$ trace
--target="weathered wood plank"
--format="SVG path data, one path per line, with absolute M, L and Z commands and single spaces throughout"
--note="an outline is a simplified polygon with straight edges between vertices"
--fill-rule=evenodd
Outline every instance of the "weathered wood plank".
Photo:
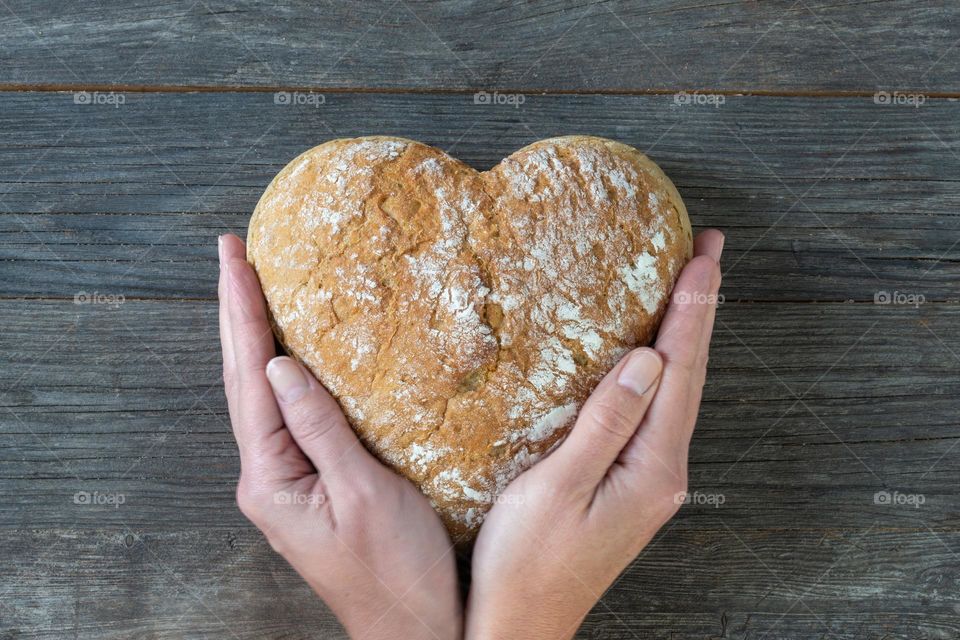
M 347 638 L 335 618 L 292 569 L 271 550 L 257 530 L 245 525 L 232 530 L 183 529 L 175 533 L 160 533 L 113 524 L 91 529 L 24 530 L 4 539 L 0 587 L 5 592 L 0 607 L 0 639 L 51 638 L 157 639 L 176 638 Z
M 168 85 L 353 87 L 609 90 L 716 88 L 734 91 L 769 90 L 797 91 L 902 89 L 960 91 L 960 67 L 951 51 L 960 32 L 960 10 L 955 4 L 931 0 L 888 0 L 876 2 L 731 2 L 692 4 L 671 0 L 604 2 L 597 0 L 554 0 L 548 3 L 383 1 L 325 2 L 302 5 L 243 2 L 89 2 L 65 12 L 55 3 L 8 0 L 0 24 L 5 37 L 0 45 L 0 82 L 32 85 L 37 83 Z
M 898 612 L 860 613 L 850 610 L 822 614 L 818 611 L 810 612 L 800 604 L 790 604 L 794 608 L 787 614 L 778 613 L 770 614 L 751 612 L 723 611 L 712 614 L 666 614 L 652 613 L 641 617 L 630 613 L 618 613 L 595 609 L 587 619 L 576 637 L 606 639 L 640 638 L 644 640 L 711 640 L 775 638 L 785 640 L 804 640 L 827 638 L 838 640 L 947 640 L 958 636 L 957 614 L 931 615 L 920 612 L 908 614 Z
M 0 12 L 0 86 L 201 85 L 260 87 L 263 93 L 130 93 L 82 96 L 119 105 L 76 104 L 72 93 L 0 93 L 0 434 L 0 638 L 344 638 L 337 623 L 232 505 L 237 464 L 220 385 L 216 325 L 214 238 L 225 230 L 240 232 L 266 181 L 297 151 L 332 137 L 384 132 L 414 137 L 443 147 L 481 170 L 533 139 L 573 132 L 604 134 L 648 150 L 677 182 L 699 227 L 718 226 L 727 232 L 724 292 L 700 422 L 691 453 L 690 489 L 712 504 L 689 504 L 595 608 L 578 638 L 957 638 L 960 509 L 957 413 L 960 250 L 960 103 L 927 95 L 919 107 L 875 104 L 874 89 L 959 92 L 960 70 L 953 45 L 960 30 L 960 10 L 934 2 L 681 6 L 668 0 L 645 3 L 401 3 L 333 3 L 300 8 L 238 4 L 89 4 L 69 9 L 14 0 Z M 687 88 L 804 93 L 856 91 L 861 97 L 725 97 L 719 106 L 678 104 L 671 91 Z M 326 93 L 277 105 L 271 88 L 437 88 L 464 93 Z M 517 106 L 475 104 L 472 90 L 527 88 Z M 118 507 L 76 504 L 76 491 L 124 497 Z M 916 306 L 872 304 L 882 292 L 926 296 Z M 535 95 L 531 87 L 589 93 L 668 91 L 667 95 Z M 109 298 L 73 304 L 78 292 Z
M 794 392 L 818 398 L 848 401 L 866 397 L 949 396 L 950 383 L 957 375 L 958 305 L 929 303 L 916 308 L 909 306 L 861 304 L 749 304 L 725 303 L 719 311 L 707 399 L 722 402 L 746 398 L 758 403 L 795 399 Z M 116 305 L 107 301 L 5 301 L 0 307 L 4 364 L 0 371 L 0 385 L 4 406 L 44 410 L 92 406 L 99 410 L 190 410 L 194 398 L 168 391 L 183 388 L 219 391 L 219 347 L 216 326 L 216 306 L 213 302 L 129 301 Z
M 718 226 L 727 232 L 724 293 L 732 300 L 872 300 L 880 290 L 924 295 L 928 300 L 956 300 L 960 265 L 960 103 L 937 99 L 917 108 L 874 104 L 869 98 L 730 98 L 719 108 L 674 105 L 669 96 L 532 96 L 518 109 L 473 104 L 467 95 L 330 94 L 320 107 L 275 105 L 270 94 L 128 94 L 120 107 L 76 105 L 69 93 L 4 93 L 0 97 L 0 296 L 67 297 L 92 290 L 132 297 L 211 298 L 215 279 L 215 235 L 227 230 L 243 233 L 246 220 L 268 180 L 297 152 L 330 138 L 379 132 L 405 135 L 439 145 L 481 170 L 533 139 L 575 131 L 614 137 L 647 150 L 677 182 L 697 227 Z
M 718 515 L 739 526 L 784 529 L 834 529 L 878 522 L 885 528 L 914 529 L 923 524 L 959 527 L 960 499 L 955 490 L 960 458 L 953 454 L 959 441 L 956 393 L 960 379 L 960 338 L 955 330 L 960 320 L 960 304 L 930 303 L 917 308 L 860 304 L 726 304 L 719 311 L 705 400 L 691 458 L 691 490 L 725 496 L 720 509 L 694 504 L 682 512 L 678 526 L 695 530 L 713 526 Z M 0 422 L 4 436 L 0 450 L 0 528 L 50 527 L 118 521 L 155 530 L 180 530 L 185 526 L 237 527 L 243 522 L 232 503 L 238 469 L 221 387 L 215 303 L 204 301 L 127 301 L 116 306 L 65 301 L 6 301 L 0 308 L 0 349 L 7 359 L 0 371 L 0 400 L 5 414 Z M 126 495 L 122 509 L 92 510 L 73 505 L 72 496 L 79 491 Z M 876 504 L 877 491 L 923 496 L 922 506 Z
M 960 577 L 956 555 L 960 533 L 931 530 L 892 533 L 875 527 L 846 532 L 770 532 L 736 528 L 717 518 L 713 529 L 700 532 L 666 529 L 612 587 L 588 617 L 578 638 L 760 638 L 766 633 L 778 638 L 952 638 L 960 631 L 956 609 L 960 604 L 955 585 Z M 3 565 L 4 578 L 11 578 L 0 612 L 0 637 L 21 639 L 98 638 L 344 638 L 334 619 L 252 527 L 241 525 L 229 530 L 200 529 L 162 532 L 110 522 L 97 527 L 21 530 L 5 535 L 3 561 L 29 557 L 29 561 Z

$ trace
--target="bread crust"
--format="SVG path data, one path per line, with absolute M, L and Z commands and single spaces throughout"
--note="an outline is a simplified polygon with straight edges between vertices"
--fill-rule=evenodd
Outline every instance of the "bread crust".
M 290 354 L 302 361 L 338 400 L 363 443 L 383 461 L 415 483 L 429 497 L 456 542 L 472 539 L 486 512 L 507 483 L 562 441 L 589 392 L 627 350 L 652 340 L 676 278 L 693 251 L 688 213 L 674 185 L 650 159 L 630 146 L 594 136 L 568 136 L 542 140 L 516 151 L 487 172 L 479 172 L 433 147 L 405 138 L 375 136 L 328 141 L 299 155 L 274 178 L 259 201 L 249 225 L 247 257 L 260 278 L 277 337 Z

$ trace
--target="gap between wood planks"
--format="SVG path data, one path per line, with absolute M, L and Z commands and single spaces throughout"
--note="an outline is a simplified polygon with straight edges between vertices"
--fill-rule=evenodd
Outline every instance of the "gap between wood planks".
M 730 299 L 723 303 L 727 305 L 733 304 L 746 305 L 794 305 L 798 304 L 815 305 L 877 305 L 874 300 L 866 299 L 860 300 L 852 299 L 836 300 L 816 299 Z M 124 302 L 171 303 L 204 303 L 217 302 L 218 298 L 214 296 L 206 297 L 160 297 L 124 296 Z M 0 294 L 0 302 L 7 301 L 40 302 L 74 302 L 74 296 L 50 296 L 10 295 Z M 953 299 L 924 299 L 923 306 L 933 305 L 957 306 L 960 301 Z M 92 260 L 89 262 L 106 262 L 102 260 Z
M 413 94 L 468 95 L 482 91 L 504 93 L 547 95 L 600 95 L 621 96 L 670 95 L 682 92 L 728 96 L 759 97 L 805 97 L 824 98 L 869 97 L 875 96 L 878 90 L 772 90 L 752 88 L 727 89 L 693 88 L 688 87 L 633 89 L 604 88 L 583 90 L 567 89 L 505 87 L 443 88 L 393 87 L 340 87 L 277 85 L 234 86 L 226 85 L 159 85 L 60 83 L 0 83 L 0 92 L 62 92 L 85 91 L 141 93 L 250 93 L 309 92 L 337 94 Z M 927 99 L 960 100 L 960 92 L 935 92 L 904 88 L 897 92 L 922 94 Z

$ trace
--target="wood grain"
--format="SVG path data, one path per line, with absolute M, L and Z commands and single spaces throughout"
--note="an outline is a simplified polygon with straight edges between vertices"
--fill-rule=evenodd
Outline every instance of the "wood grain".
M 720 2 L 557 0 L 536 3 L 400 0 L 296 5 L 214 1 L 53 3 L 0 1 L 0 432 L 0 640 L 346 638 L 336 620 L 234 507 L 238 465 L 221 386 L 215 298 L 215 237 L 226 230 L 244 235 L 249 214 L 271 176 L 300 151 L 331 138 L 379 133 L 407 136 L 437 145 L 482 171 L 526 143 L 556 134 L 585 133 L 617 138 L 648 152 L 677 183 L 697 227 L 725 230 L 724 280 L 707 384 L 690 460 L 691 501 L 598 602 L 578 634 L 579 638 L 941 640 L 960 637 L 960 457 L 960 288 L 960 6 L 935 0 Z M 89 493 L 123 504 L 82 504 Z
M 957 460 L 947 449 L 959 441 L 955 421 L 958 341 L 955 332 L 960 304 L 930 303 L 918 309 L 867 304 L 726 304 L 720 310 L 706 395 L 691 461 L 691 491 L 720 505 L 691 503 L 609 593 L 585 623 L 582 637 L 703 637 L 724 632 L 798 638 L 830 630 L 839 637 L 939 637 L 955 629 L 956 591 L 941 586 L 957 582 Z M 24 300 L 0 306 L 1 347 L 10 362 L 0 372 L 1 401 L 6 408 L 0 526 L 4 529 L 4 628 L 10 638 L 95 637 L 342 637 L 334 620 L 239 514 L 233 503 L 237 466 L 220 386 L 215 304 L 211 301 L 125 301 L 114 304 Z M 875 504 L 877 491 L 924 496 L 921 506 Z M 76 492 L 123 497 L 123 504 L 102 506 L 76 504 Z M 819 335 L 815 344 L 797 326 Z
M 933 530 L 886 531 L 876 528 L 851 531 L 768 532 L 728 528 L 722 516 L 714 518 L 714 527 L 697 532 L 674 529 L 662 533 L 608 592 L 590 614 L 577 637 L 602 639 L 643 638 L 806 638 L 833 637 L 845 639 L 892 638 L 907 640 L 952 638 L 960 631 L 956 610 L 958 571 L 955 550 L 960 544 L 959 534 Z M 114 519 L 97 530 L 66 528 L 22 532 L 4 539 L 8 553 L 29 559 L 8 569 L 16 579 L 1 605 L 5 639 L 93 637 L 109 640 L 204 638 L 261 639 L 345 638 L 334 618 L 252 527 L 241 525 L 218 529 L 182 527 L 178 532 L 125 526 Z
M 960 92 L 955 43 L 960 25 L 960 9 L 955 3 L 932 0 L 884 0 L 867 3 L 810 1 L 686 3 L 675 0 L 633 1 L 567 0 L 533 3 L 405 0 L 322 2 L 291 6 L 243 1 L 112 2 L 101 0 L 71 7 L 68 15 L 55 3 L 6 0 L 0 21 L 5 38 L 0 47 L 0 82 L 32 87 L 38 84 L 232 87 L 271 86 L 339 88 L 488 89 L 611 91 L 702 89 L 734 91 L 864 91 L 871 94 L 878 89 Z
M 870 301 L 881 291 L 922 295 L 928 300 L 956 300 L 960 265 L 960 180 L 960 102 L 935 99 L 919 108 L 875 104 L 868 98 L 731 98 L 719 108 L 676 105 L 669 96 L 532 96 L 518 109 L 474 104 L 468 96 L 365 94 L 330 94 L 322 107 L 275 105 L 271 94 L 129 94 L 119 107 L 74 104 L 71 93 L 0 93 L 0 128 L 18 131 L 16 143 L 0 147 L 0 171 L 8 177 L 0 203 L 0 296 L 65 297 L 94 290 L 131 297 L 208 298 L 214 295 L 215 237 L 226 230 L 244 234 L 247 217 L 271 177 L 298 152 L 331 138 L 376 132 L 414 137 L 443 148 L 481 170 L 538 138 L 575 132 L 609 136 L 645 149 L 677 183 L 697 228 L 717 226 L 727 232 L 725 294 L 732 300 Z

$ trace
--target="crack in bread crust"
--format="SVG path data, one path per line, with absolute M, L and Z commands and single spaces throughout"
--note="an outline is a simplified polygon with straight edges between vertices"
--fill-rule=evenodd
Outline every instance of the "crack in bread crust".
M 507 483 L 562 441 L 590 390 L 629 348 L 651 341 L 678 273 L 692 253 L 692 236 L 686 210 L 673 184 L 656 165 L 633 148 L 602 138 L 572 136 L 543 140 L 520 150 L 482 174 L 432 147 L 401 138 L 372 137 L 331 141 L 299 155 L 274 178 L 258 204 L 248 232 L 248 258 L 260 277 L 278 338 L 335 395 L 364 444 L 387 464 L 416 483 L 432 501 L 455 540 L 468 541 L 478 529 L 487 509 Z

